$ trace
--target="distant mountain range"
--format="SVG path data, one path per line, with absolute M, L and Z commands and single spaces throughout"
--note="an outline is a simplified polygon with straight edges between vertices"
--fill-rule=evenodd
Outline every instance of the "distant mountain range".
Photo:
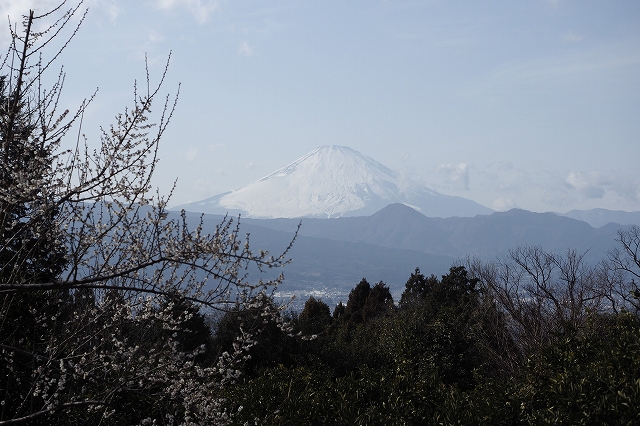
M 292 263 L 284 268 L 285 281 L 279 290 L 287 294 L 297 294 L 302 302 L 311 294 L 330 302 L 345 301 L 350 290 L 365 276 L 371 283 L 382 281 L 387 282 L 395 296 L 399 296 L 407 279 L 417 266 L 426 274 L 443 275 L 453 263 L 471 255 L 487 262 L 508 255 L 510 249 L 535 245 L 552 252 L 563 253 L 569 248 L 585 254 L 585 261 L 594 264 L 605 258 L 608 251 L 615 247 L 618 230 L 628 227 L 611 223 L 596 229 L 585 222 L 552 213 L 533 213 L 522 209 L 473 217 L 429 218 L 407 206 L 398 203 L 387 206 L 371 216 L 324 219 L 313 218 L 293 219 L 241 219 L 241 231 L 250 234 L 251 247 L 255 250 L 264 248 L 275 254 L 287 247 L 300 221 L 302 227 L 290 253 Z M 205 215 L 205 231 L 212 232 L 222 216 Z M 200 215 L 189 212 L 188 216 L 195 221 Z M 250 277 L 257 279 L 259 271 L 251 271 Z
M 632 224 L 640 225 L 640 212 L 626 212 L 597 209 L 564 213 L 536 213 L 516 209 L 505 212 L 495 212 L 470 200 L 440 194 L 422 185 L 401 179 L 398 174 L 374 160 L 348 147 L 325 145 L 281 169 L 241 189 L 175 208 L 186 210 L 193 223 L 205 212 L 205 232 L 213 232 L 222 215 L 242 215 L 241 230 L 251 235 L 251 247 L 278 254 L 290 243 L 299 222 L 301 228 L 290 255 L 293 262 L 284 269 L 285 281 L 280 290 L 289 295 L 298 294 L 303 303 L 310 294 L 330 302 L 345 301 L 350 290 L 365 276 L 371 283 L 385 281 L 396 297 L 402 292 L 404 284 L 417 266 L 426 274 L 443 275 L 453 263 L 470 255 L 488 262 L 509 254 L 509 250 L 522 246 L 538 246 L 547 251 L 563 253 L 572 248 L 585 255 L 585 261 L 594 264 L 606 257 L 608 251 L 615 247 L 618 231 Z M 250 276 L 256 279 L 259 271 L 253 270 Z
M 586 222 L 595 227 L 600 227 L 611 223 L 615 223 L 623 225 L 631 225 L 631 224 L 640 226 L 640 212 L 636 212 L 616 211 L 599 208 L 588 210 L 573 210 L 561 215 Z
M 401 203 L 409 206 L 429 217 L 472 216 L 492 213 L 492 210 L 466 198 L 444 195 L 415 182 L 404 179 L 399 174 L 367 156 L 351 148 L 342 146 L 323 146 L 288 165 L 253 183 L 237 190 L 217 195 L 200 201 L 179 206 L 173 209 L 216 214 L 228 214 L 256 218 L 284 218 L 307 217 L 329 218 L 355 216 L 368 216 L 390 204 Z
M 508 253 L 509 249 L 525 245 L 538 245 L 549 251 L 563 252 L 570 248 L 588 252 L 587 259 L 598 261 L 614 246 L 617 233 L 623 226 L 611 223 L 599 228 L 594 228 L 585 222 L 551 213 L 537 213 L 516 209 L 468 218 L 455 217 L 445 218 L 429 218 L 402 204 L 391 204 L 371 216 L 327 219 L 303 218 L 300 232 L 302 236 L 376 245 L 384 247 L 418 251 L 423 253 L 444 256 L 454 259 L 470 255 L 485 260 L 491 260 Z M 297 226 L 298 219 L 276 219 L 266 220 L 242 219 L 244 223 L 257 225 L 275 230 L 289 232 Z

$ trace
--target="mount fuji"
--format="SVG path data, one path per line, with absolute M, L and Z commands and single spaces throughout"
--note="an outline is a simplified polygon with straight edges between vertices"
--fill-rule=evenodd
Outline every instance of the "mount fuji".
M 460 197 L 443 195 L 415 182 L 404 179 L 397 173 L 369 157 L 351 148 L 343 146 L 323 146 L 263 178 L 239 189 L 195 202 L 178 206 L 173 209 L 212 214 L 241 214 L 246 217 L 257 218 L 285 218 L 308 217 L 329 218 L 349 216 L 368 216 L 393 203 L 402 203 L 430 217 L 473 216 L 480 214 L 489 214 L 494 211 L 473 201 Z

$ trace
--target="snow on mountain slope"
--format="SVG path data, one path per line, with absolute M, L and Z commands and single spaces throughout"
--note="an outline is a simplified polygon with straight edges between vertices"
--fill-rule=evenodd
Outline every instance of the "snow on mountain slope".
M 197 202 L 175 207 L 191 211 L 220 214 L 242 214 L 249 217 L 266 218 L 365 216 L 370 215 L 392 203 L 403 203 L 428 216 L 442 217 L 455 216 L 471 216 L 491 213 L 491 210 L 472 201 L 457 197 L 445 196 L 417 183 L 402 180 L 397 173 L 355 150 L 345 146 L 323 146 L 265 177 L 242 188 Z

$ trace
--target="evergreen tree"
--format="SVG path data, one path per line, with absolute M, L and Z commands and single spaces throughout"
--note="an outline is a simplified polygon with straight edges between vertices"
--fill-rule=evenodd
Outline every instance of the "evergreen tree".
M 346 306 L 341 302 L 339 302 L 334 309 L 333 313 L 332 314 L 333 319 L 336 320 L 341 319 L 343 315 L 344 315 L 346 310 Z
M 408 280 L 405 285 L 405 290 L 401 297 L 400 306 L 405 306 L 408 304 L 413 303 L 426 298 L 428 294 L 438 282 L 438 279 L 432 274 L 428 279 L 421 273 L 419 268 L 416 268 Z
M 305 303 L 304 307 L 298 318 L 299 327 L 302 332 L 306 334 L 317 334 L 327 329 L 331 323 L 331 319 L 329 306 L 324 302 L 313 297 L 310 297 Z
M 10 82 L 6 76 L 0 76 L 0 283 L 17 282 L 49 282 L 63 271 L 66 264 L 64 244 L 56 224 L 56 215 L 58 211 L 42 180 L 51 168 L 52 156 L 48 146 L 35 134 L 36 127 L 32 107 L 26 103 L 21 95 L 21 81 Z
M 25 81 L 0 76 L 0 284 L 26 284 L 53 281 L 61 274 L 67 264 L 65 246 L 55 218 L 59 210 L 54 203 L 43 180 L 52 166 L 52 154 L 39 135 L 34 114 L 34 106 L 29 104 L 29 99 L 21 95 Z M 13 356 L 11 366 L 2 367 L 14 370 L 1 371 L 2 376 L 17 379 L 8 381 L 0 400 L 4 400 L 4 409 L 16 412 L 26 412 L 27 407 L 41 402 L 38 397 L 30 394 L 30 379 L 37 371 L 36 357 L 43 357 L 52 335 L 61 331 L 61 321 L 69 312 L 69 293 L 65 290 L 51 290 L 0 294 L 0 343 L 5 347 L 21 348 Z M 20 395 L 30 395 L 27 402 Z
M 178 343 L 178 350 L 185 352 L 191 352 L 201 348 L 204 352 L 195 358 L 198 362 L 208 358 L 212 358 L 213 354 L 213 338 L 211 329 L 207 323 L 206 317 L 200 311 L 199 307 L 193 303 L 180 297 L 177 293 L 173 295 L 166 295 L 159 309 L 167 311 L 166 317 L 172 322 L 171 327 L 167 327 L 173 332 L 177 332 L 175 339 Z
M 363 321 L 362 311 L 366 303 L 367 298 L 371 290 L 371 286 L 365 278 L 362 278 L 359 284 L 351 290 L 345 310 L 344 314 L 342 317 L 344 322 L 362 323 Z
M 389 287 L 384 282 L 380 281 L 371 290 L 368 295 L 362 310 L 362 317 L 365 322 L 369 321 L 374 318 L 378 317 L 392 311 L 394 307 L 393 300 Z

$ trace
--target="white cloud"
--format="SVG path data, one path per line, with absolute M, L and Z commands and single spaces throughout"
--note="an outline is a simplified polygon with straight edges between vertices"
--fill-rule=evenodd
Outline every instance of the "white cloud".
M 150 30 L 148 36 L 149 40 L 152 42 L 160 42 L 164 40 L 164 36 L 156 31 L 154 30 Z
M 238 54 L 243 56 L 248 57 L 253 55 L 253 50 L 249 45 L 247 41 L 243 41 L 240 45 L 238 50 Z
M 583 39 L 582 35 L 577 34 L 573 32 L 568 32 L 570 33 L 566 33 L 563 37 L 563 41 L 571 43 L 572 42 L 578 42 L 582 40 Z
M 512 195 L 521 195 L 529 191 L 535 184 L 530 173 L 523 169 L 517 167 L 512 163 L 508 161 L 498 161 L 490 164 L 477 172 L 491 189 L 499 193 L 507 193 Z
M 219 6 L 219 2 L 214 0 L 156 0 L 156 6 L 161 9 L 166 10 L 172 10 L 175 8 L 183 8 L 193 15 L 200 24 L 204 24 L 208 19 L 211 14 L 217 10 Z
M 640 178 L 628 175 L 622 175 L 613 170 L 605 173 L 592 171 L 588 172 L 571 171 L 566 175 L 556 177 L 553 182 L 545 186 L 545 192 L 541 200 L 546 204 L 555 208 L 567 210 L 574 209 L 606 208 L 636 211 L 640 209 Z
M 468 190 L 469 188 L 469 166 L 465 163 L 459 163 L 457 164 L 442 164 L 438 166 L 437 171 L 445 178 L 445 182 L 451 186 Z
M 628 176 L 626 177 L 621 177 L 615 179 L 612 185 L 612 190 L 625 199 L 629 201 L 637 203 L 640 199 L 640 179 Z
M 10 35 L 8 29 L 8 22 L 11 22 L 12 26 L 17 24 L 20 33 L 20 25 L 24 15 L 28 15 L 29 10 L 34 10 L 36 16 L 51 11 L 60 5 L 61 0 L 2 0 L 0 3 L 0 47 L 4 49 L 7 47 L 10 41 Z M 98 14 L 105 15 L 112 23 L 116 20 L 120 13 L 121 9 L 118 4 L 118 0 L 87 0 L 80 7 L 75 17 L 76 23 L 83 15 L 85 8 L 90 8 L 92 15 Z M 75 2 L 61 7 L 60 13 L 50 16 L 47 20 L 43 21 L 37 30 L 43 29 L 54 22 L 65 11 L 76 6 Z M 69 26 L 74 25 L 70 23 Z
M 112 23 L 116 21 L 116 20 L 120 14 L 121 10 L 120 6 L 118 4 L 118 0 L 90 0 L 84 3 L 91 9 L 92 13 L 96 11 L 107 16 Z
M 185 155 L 186 159 L 190 161 L 194 160 L 196 158 L 198 153 L 198 149 L 194 147 L 190 147 L 187 151 Z
M 605 208 L 632 211 L 640 211 L 640 176 L 626 175 L 616 170 L 600 171 L 559 171 L 539 169 L 528 170 L 508 161 L 497 161 L 487 164 L 468 164 L 467 168 L 455 163 L 441 165 L 432 169 L 427 176 L 414 173 L 407 173 L 412 180 L 420 182 L 435 190 L 448 195 L 455 195 L 472 199 L 497 211 L 504 211 L 514 208 L 521 208 L 536 211 L 565 211 L 576 209 Z M 469 182 L 468 189 L 464 189 L 465 182 Z M 474 185 L 469 185 L 472 177 Z
M 584 198 L 591 199 L 601 199 L 605 194 L 605 189 L 602 187 L 608 183 L 602 176 L 597 173 L 592 172 L 585 174 L 578 172 L 571 171 L 564 181 L 569 185 L 569 187 L 579 192 Z
M 40 13 L 43 13 L 52 9 L 59 5 L 60 1 L 58 0 L 3 0 L 0 4 L 0 11 L 3 17 L 9 16 L 14 23 L 19 22 L 22 15 L 27 15 L 30 10 L 34 10 L 36 15 Z
M 512 199 L 503 197 L 498 197 L 500 198 L 495 199 L 490 207 L 494 210 L 499 211 L 506 211 L 517 207 L 516 204 Z
M 24 15 L 28 15 L 29 10 L 34 10 L 36 14 L 48 11 L 58 6 L 60 2 L 59 0 L 2 0 L 0 3 L 0 45 L 3 49 L 10 44 L 10 35 L 8 27 L 9 19 L 12 26 L 17 25 L 20 33 L 20 25 Z

